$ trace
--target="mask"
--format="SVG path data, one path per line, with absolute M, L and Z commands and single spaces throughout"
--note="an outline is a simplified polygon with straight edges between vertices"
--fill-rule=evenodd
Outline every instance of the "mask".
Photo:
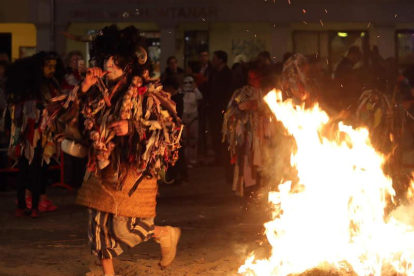
M 184 83 L 183 88 L 184 92 L 190 92 L 194 90 L 194 80 L 193 78 L 189 76 L 189 77 L 184 78 Z

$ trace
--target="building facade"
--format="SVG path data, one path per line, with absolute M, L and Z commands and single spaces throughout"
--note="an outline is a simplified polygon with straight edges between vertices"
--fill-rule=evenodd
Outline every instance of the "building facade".
M 17 58 L 31 50 L 23 47 L 36 47 L 36 50 L 55 50 L 61 54 L 74 50 L 80 50 L 87 55 L 87 44 L 69 40 L 61 34 L 65 32 L 75 35 L 92 34 L 107 24 L 116 23 L 121 26 L 134 25 L 140 29 L 148 41 L 149 52 L 159 70 L 164 69 L 168 56 L 176 55 L 182 67 L 186 62 L 196 58 L 198 50 L 206 50 L 211 53 L 217 50 L 225 50 L 229 55 L 229 62 L 252 59 L 261 51 L 266 50 L 270 52 L 275 61 L 281 61 L 285 52 L 298 52 L 317 55 L 326 61 L 331 70 L 351 45 L 360 45 L 364 50 L 376 45 L 384 58 L 397 57 L 400 65 L 414 64 L 414 1 L 409 0 L 243 0 L 71 0 L 0 0 L 0 33 L 11 33 L 12 41 L 12 58 Z

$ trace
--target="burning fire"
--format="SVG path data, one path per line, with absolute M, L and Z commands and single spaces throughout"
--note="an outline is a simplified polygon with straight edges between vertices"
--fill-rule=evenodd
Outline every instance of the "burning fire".
M 271 258 L 264 260 L 258 260 L 253 253 L 239 269 L 240 274 L 251 276 L 282 276 L 302 273 L 310 269 L 327 264 L 335 269 L 352 271 L 359 276 L 376 275 L 414 275 L 414 229 L 391 216 L 386 217 L 384 210 L 389 199 L 393 199 L 395 194 L 391 179 L 381 170 L 386 159 L 372 147 L 367 129 L 363 128 L 354 129 L 342 123 L 337 124 L 338 130 L 333 140 L 322 135 L 323 128 L 327 126 L 330 117 L 318 106 L 308 110 L 294 105 L 291 100 L 283 101 L 280 91 L 272 91 L 264 98 L 274 114 L 296 141 L 297 151 L 291 155 L 291 165 L 297 169 L 300 184 L 293 190 L 291 181 L 279 185 L 279 192 L 271 192 L 268 197 L 274 208 L 273 220 L 265 224 L 267 238 L 272 247 Z

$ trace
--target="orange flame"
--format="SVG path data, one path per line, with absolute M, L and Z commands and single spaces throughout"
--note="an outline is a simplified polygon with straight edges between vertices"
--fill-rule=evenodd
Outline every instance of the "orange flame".
M 272 91 L 264 98 L 276 117 L 294 138 L 297 146 L 297 152 L 292 154 L 291 163 L 297 169 L 301 190 L 293 192 L 291 188 L 291 182 L 280 183 L 278 192 L 270 192 L 269 201 L 274 207 L 273 220 L 265 224 L 267 238 L 272 247 L 271 258 L 258 261 L 253 253 L 239 269 L 240 274 L 251 276 L 283 276 L 291 274 L 299 274 L 323 264 L 328 264 L 337 269 L 345 269 L 351 266 L 354 273 L 360 276 L 393 274 L 414 275 L 414 232 L 412 227 L 403 223 L 392 217 L 385 217 L 386 198 L 393 198 L 395 194 L 391 179 L 381 170 L 385 160 L 383 155 L 376 151 L 371 144 L 368 130 L 364 128 L 355 129 L 339 122 L 335 140 L 322 136 L 322 130 L 329 120 L 329 116 L 317 105 L 309 110 L 294 105 L 291 100 L 282 101 L 281 91 Z

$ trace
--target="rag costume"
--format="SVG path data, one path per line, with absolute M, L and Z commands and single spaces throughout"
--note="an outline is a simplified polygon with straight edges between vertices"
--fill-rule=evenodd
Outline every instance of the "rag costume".
M 267 166 L 266 153 L 268 149 L 269 134 L 269 118 L 268 111 L 263 100 L 263 96 L 261 90 L 250 85 L 246 85 L 234 92 L 224 117 L 224 121 L 222 130 L 223 136 L 223 142 L 227 140 L 228 145 L 232 162 L 235 166 L 233 182 L 233 190 L 240 196 L 244 196 L 244 189 L 258 184 L 259 176 L 259 172 Z M 251 101 L 257 101 L 257 109 L 253 110 L 239 110 L 239 104 Z
M 18 211 L 30 208 L 33 210 L 39 210 L 39 205 L 40 195 L 46 193 L 45 189 L 46 183 L 46 171 L 53 155 L 59 154 L 58 145 L 54 142 L 53 138 L 55 127 L 50 121 L 46 107 L 51 101 L 52 98 L 61 94 L 58 82 L 54 77 L 46 78 L 41 74 L 42 66 L 42 62 L 49 60 L 56 60 L 56 56 L 50 53 L 40 52 L 34 56 L 24 59 L 15 62 L 10 69 L 7 86 L 7 92 L 10 96 L 8 109 L 10 114 L 11 120 L 10 140 L 8 152 L 9 157 L 18 161 L 18 165 L 19 171 L 17 179 L 18 186 L 17 190 L 18 206 Z M 33 198 L 27 202 L 25 197 L 26 189 L 30 190 Z M 48 211 L 49 201 L 41 203 L 42 211 Z M 31 207 L 26 205 L 31 203 Z
M 69 145 L 67 149 L 69 154 L 88 155 L 88 166 L 82 187 L 79 191 L 76 203 L 89 208 L 89 236 L 92 247 L 92 252 L 102 259 L 114 257 L 122 253 L 119 242 L 132 246 L 151 237 L 153 233 L 158 179 L 164 179 L 167 167 L 175 164 L 182 129 L 181 122 L 176 113 L 174 103 L 168 94 L 162 91 L 162 87 L 153 84 L 143 85 L 142 68 L 146 61 L 146 53 L 139 46 L 139 32 L 132 26 L 120 31 L 113 25 L 102 30 L 92 44 L 95 49 L 93 56 L 99 65 L 104 58 L 121 56 L 126 63 L 123 76 L 112 82 L 102 78 L 85 93 L 81 92 L 81 83 L 68 94 L 54 99 L 55 104 L 49 107 L 49 111 L 58 123 L 61 131 L 59 138 Z M 109 127 L 112 123 L 121 120 L 127 120 L 129 133 L 124 136 L 116 136 L 114 131 Z
M 317 93 L 318 93 L 313 83 L 309 78 L 304 70 L 307 65 L 307 60 L 303 55 L 299 54 L 295 54 L 286 61 L 283 67 L 282 76 L 282 91 L 284 94 L 284 98 L 293 98 L 293 103 L 299 105 L 304 103 L 306 107 L 310 107 L 314 103 L 318 96 Z

